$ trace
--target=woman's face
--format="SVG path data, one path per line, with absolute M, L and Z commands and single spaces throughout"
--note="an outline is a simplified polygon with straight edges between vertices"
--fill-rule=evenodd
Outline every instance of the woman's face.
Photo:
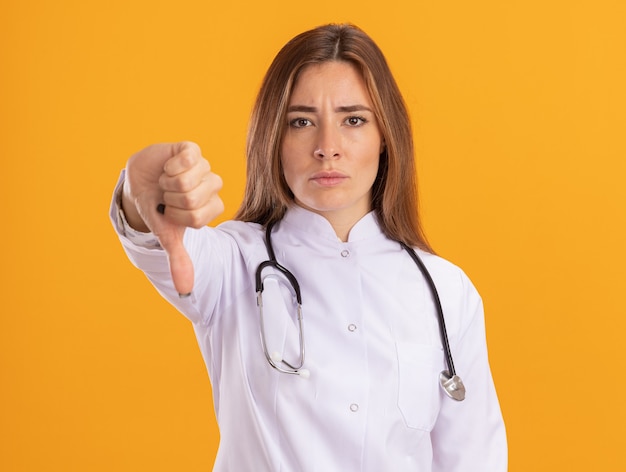
M 297 204 L 324 216 L 333 224 L 352 225 L 371 210 L 371 190 L 378 171 L 379 156 L 382 151 L 382 139 L 369 94 L 363 79 L 355 67 L 347 62 L 332 61 L 306 67 L 301 73 L 294 87 L 287 111 L 287 128 L 281 147 L 281 160 L 286 181 L 294 196 Z

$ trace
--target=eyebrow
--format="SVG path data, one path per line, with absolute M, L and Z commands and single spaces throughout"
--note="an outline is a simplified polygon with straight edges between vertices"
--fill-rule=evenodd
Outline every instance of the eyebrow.
M 364 111 L 373 112 L 369 107 L 362 105 L 351 105 L 349 106 L 341 106 L 336 108 L 334 112 L 344 113 L 348 113 L 360 111 Z M 319 110 L 315 107 L 308 106 L 302 105 L 293 105 L 288 107 L 287 113 L 294 112 L 316 113 Z

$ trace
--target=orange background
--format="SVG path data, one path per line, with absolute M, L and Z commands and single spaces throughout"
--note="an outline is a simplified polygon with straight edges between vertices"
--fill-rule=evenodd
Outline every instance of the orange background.
M 218 441 L 207 375 L 189 324 L 159 297 L 124 257 L 107 219 L 110 192 L 128 155 L 154 141 L 196 140 L 225 182 L 226 218 L 233 214 L 243 193 L 244 139 L 250 108 L 264 72 L 277 50 L 296 33 L 322 23 L 350 21 L 362 26 L 383 48 L 409 105 L 415 128 L 424 217 L 429 238 L 439 253 L 465 268 L 485 299 L 491 363 L 508 429 L 511 471 L 626 471 L 623 448 L 626 419 L 623 341 L 626 324 L 626 137 L 626 3 L 621 0 L 514 0 L 363 2 L 211 1 L 3 1 L 0 7 L 1 284 L 0 351 L 0 469 L 4 471 L 205 471 L 210 469 Z

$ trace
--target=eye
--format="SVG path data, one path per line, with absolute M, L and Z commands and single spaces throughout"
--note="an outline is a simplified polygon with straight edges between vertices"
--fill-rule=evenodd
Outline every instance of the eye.
M 356 127 L 361 126 L 367 122 L 367 121 L 364 117 L 358 116 L 350 116 L 344 121 L 346 124 L 352 127 Z
M 309 119 L 303 118 L 296 118 L 289 121 L 289 125 L 294 128 L 302 128 L 307 127 L 312 125 L 311 121 Z

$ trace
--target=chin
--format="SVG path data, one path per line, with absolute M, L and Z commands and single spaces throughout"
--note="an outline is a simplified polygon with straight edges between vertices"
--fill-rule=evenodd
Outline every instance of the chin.
M 345 209 L 348 206 L 341 202 L 315 201 L 308 201 L 295 200 L 296 204 L 304 208 L 317 213 L 331 212 Z

